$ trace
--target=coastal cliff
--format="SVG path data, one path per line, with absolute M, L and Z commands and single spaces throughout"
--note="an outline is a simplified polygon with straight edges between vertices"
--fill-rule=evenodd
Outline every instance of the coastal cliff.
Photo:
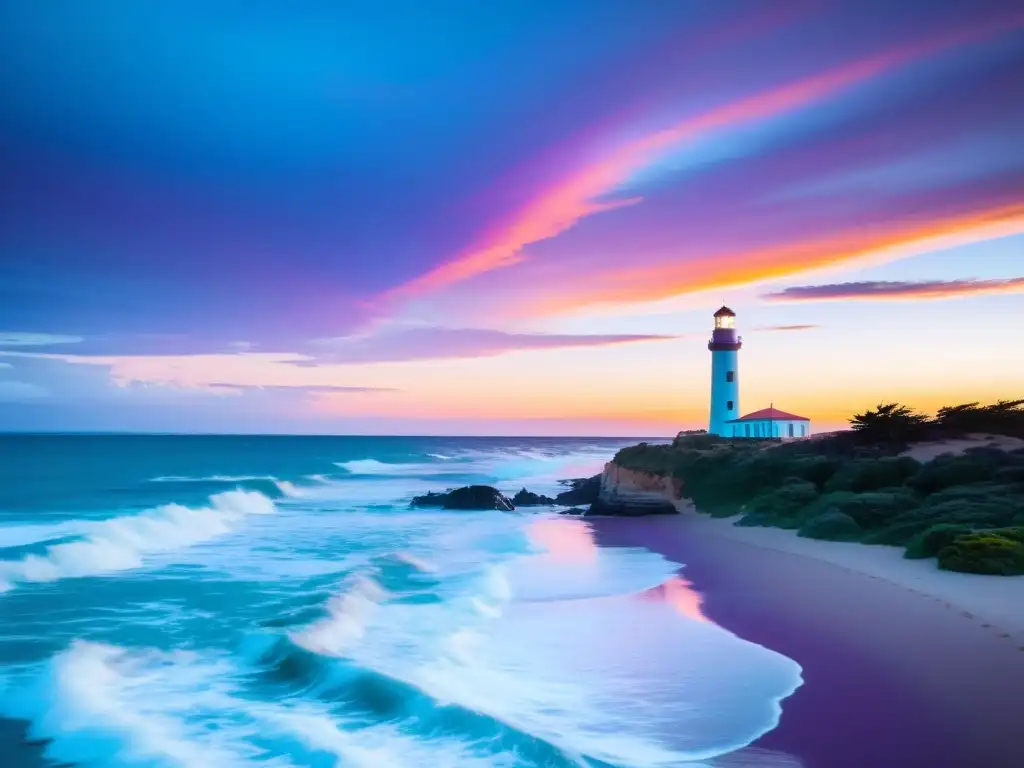
M 592 504 L 588 515 L 601 515 L 637 516 L 656 514 L 673 514 L 692 508 L 692 504 L 682 496 L 683 483 L 680 479 L 622 467 L 613 462 L 608 462 L 601 477 L 600 488 L 597 500 Z

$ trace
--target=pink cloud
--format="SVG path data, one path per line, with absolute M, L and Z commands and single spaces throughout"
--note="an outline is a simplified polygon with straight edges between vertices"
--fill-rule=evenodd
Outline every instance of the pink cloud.
M 384 299 L 407 298 L 431 292 L 493 270 L 508 267 L 523 261 L 522 249 L 527 246 L 558 236 L 589 216 L 638 204 L 643 198 L 599 199 L 613 192 L 633 174 L 657 161 L 667 152 L 685 142 L 711 135 L 715 132 L 788 113 L 829 98 L 846 89 L 868 81 L 888 71 L 956 46 L 973 43 L 1024 24 L 1024 17 L 1015 17 L 1008 22 L 980 25 L 954 35 L 918 42 L 859 60 L 810 77 L 722 105 L 622 145 L 599 160 L 561 179 L 463 253 L 385 294 Z

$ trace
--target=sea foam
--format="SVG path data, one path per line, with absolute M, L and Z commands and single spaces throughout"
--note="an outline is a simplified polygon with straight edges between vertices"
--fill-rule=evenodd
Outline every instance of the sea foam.
M 335 465 L 353 475 L 376 475 L 413 476 L 437 470 L 437 465 L 412 463 L 388 463 L 379 461 L 375 459 L 360 459 L 343 462 L 335 462 Z
M 4 692 L 3 715 L 28 721 L 30 738 L 47 741 L 46 754 L 52 759 L 82 766 L 155 766 L 177 768 L 235 766 L 247 762 L 212 739 L 198 739 L 186 726 L 181 713 L 197 705 L 193 690 L 200 690 L 203 675 L 213 679 L 223 671 L 210 665 L 197 665 L 184 653 L 164 653 L 153 650 L 132 653 L 118 646 L 76 640 L 67 650 L 51 659 L 28 684 Z M 173 685 L 167 684 L 173 674 Z
M 486 759 L 473 755 L 467 745 L 406 735 L 392 724 L 358 725 L 315 703 L 261 701 L 240 695 L 234 683 L 240 671 L 229 659 L 180 651 L 168 652 L 150 648 L 134 648 L 77 640 L 4 695 L 0 713 L 28 722 L 30 738 L 44 742 L 49 759 L 87 767 L 230 768 L 321 764 L 325 755 L 333 757 L 337 764 L 359 768 L 401 768 L 418 764 L 440 768 L 514 766 L 519 761 Z
M 288 633 L 295 644 L 309 651 L 322 655 L 340 657 L 364 636 L 367 623 L 386 593 L 378 583 L 368 576 L 359 576 L 352 580 L 351 586 L 342 593 L 330 599 L 327 605 L 327 616 L 302 629 Z
M 167 504 L 139 514 L 112 518 L 96 522 L 86 521 L 81 522 L 81 538 L 47 547 L 43 555 L 29 555 L 20 560 L 0 562 L 0 591 L 19 582 L 48 582 L 66 578 L 93 576 L 142 567 L 146 555 L 173 551 L 203 542 L 229 532 L 247 516 L 271 514 L 275 511 L 274 502 L 257 492 L 239 490 L 220 493 L 211 497 L 209 507 L 191 508 L 176 504 Z

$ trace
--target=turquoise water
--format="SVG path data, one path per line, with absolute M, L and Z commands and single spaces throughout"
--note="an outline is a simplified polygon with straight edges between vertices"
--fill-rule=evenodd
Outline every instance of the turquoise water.
M 409 509 L 412 495 L 475 482 L 555 494 L 558 479 L 595 473 L 626 440 L 558 439 L 79 436 L 0 436 L 0 751 L 3 766 L 468 766 L 675 766 L 727 756 L 776 725 L 781 700 L 801 681 L 796 662 L 729 633 L 701 616 L 699 596 L 677 574 L 681 566 L 644 549 L 597 547 L 589 522 L 542 511 L 452 512 Z

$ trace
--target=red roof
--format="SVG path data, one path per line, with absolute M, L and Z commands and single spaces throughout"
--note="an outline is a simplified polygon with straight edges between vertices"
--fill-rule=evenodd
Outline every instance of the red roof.
M 792 421 L 811 421 L 808 418 L 778 410 L 773 407 L 765 408 L 746 415 L 740 418 L 731 420 L 727 423 L 767 420 Z

